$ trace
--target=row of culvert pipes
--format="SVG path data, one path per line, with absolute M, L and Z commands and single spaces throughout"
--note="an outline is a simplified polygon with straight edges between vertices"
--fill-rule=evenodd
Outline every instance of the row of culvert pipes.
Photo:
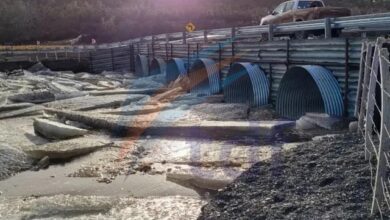
M 190 92 L 200 95 L 210 95 L 223 93 L 225 102 L 230 103 L 246 103 L 253 107 L 259 107 L 269 104 L 270 88 L 272 86 L 266 72 L 257 65 L 247 62 L 239 62 L 231 64 L 227 74 L 223 77 L 221 76 L 220 65 L 212 59 L 204 58 L 198 58 L 188 69 L 184 60 L 180 58 L 173 58 L 167 61 L 160 58 L 154 58 L 150 63 L 147 57 L 143 55 L 136 55 L 135 64 L 135 72 L 137 76 L 146 76 L 160 74 L 165 74 L 166 85 L 175 80 L 181 75 L 188 76 L 191 86 Z M 324 67 L 315 65 L 303 65 L 290 67 L 283 77 L 278 89 L 276 104 L 276 110 L 282 116 L 291 119 L 296 119 L 308 112 L 326 113 L 332 116 L 340 117 L 343 116 L 344 108 L 341 90 L 336 79 L 330 70 Z

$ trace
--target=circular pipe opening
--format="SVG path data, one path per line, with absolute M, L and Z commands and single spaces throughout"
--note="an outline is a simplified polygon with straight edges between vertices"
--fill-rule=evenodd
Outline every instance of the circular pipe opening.
M 176 80 L 179 76 L 180 75 L 187 75 L 187 72 L 184 63 L 183 59 L 177 58 L 173 58 L 167 62 L 166 69 L 166 84 L 168 84 L 171 82 Z
M 150 68 L 150 75 L 166 74 L 166 63 L 163 59 L 159 58 L 154 58 L 151 63 Z
M 224 97 L 226 102 L 231 103 L 246 103 L 253 107 L 257 107 L 268 104 L 269 94 L 269 82 L 265 74 L 257 65 L 253 65 L 250 63 L 234 63 L 229 70 L 228 74 L 224 82 Z
M 192 93 L 207 95 L 216 94 L 220 92 L 220 78 L 217 64 L 213 60 L 209 59 L 197 59 L 191 67 L 189 74 L 190 84 Z
M 283 116 L 292 119 L 297 119 L 308 112 L 322 113 L 326 113 L 332 116 L 342 116 L 343 112 L 343 103 L 340 89 L 337 81 L 331 72 L 323 67 L 319 66 L 299 66 L 289 69 L 283 77 L 279 87 L 276 105 L 276 110 Z

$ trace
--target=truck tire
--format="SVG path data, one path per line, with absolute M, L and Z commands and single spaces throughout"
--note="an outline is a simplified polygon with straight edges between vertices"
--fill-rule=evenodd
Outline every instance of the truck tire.
M 299 32 L 295 32 L 293 35 L 293 39 L 299 40 L 303 40 L 308 38 L 309 34 L 307 31 L 298 31 Z
M 342 33 L 342 29 L 333 29 L 332 32 L 332 37 L 335 38 L 336 38 L 340 37 Z
M 293 39 L 302 40 L 307 39 L 309 35 L 310 34 L 306 31 L 298 31 L 294 33 L 292 37 Z M 296 22 L 300 22 L 304 20 L 296 20 Z

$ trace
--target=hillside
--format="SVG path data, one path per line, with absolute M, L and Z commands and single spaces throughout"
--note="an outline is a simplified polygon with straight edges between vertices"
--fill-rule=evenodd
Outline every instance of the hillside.
M 182 31 L 186 23 L 190 21 L 196 24 L 197 28 L 201 29 L 258 24 L 261 17 L 276 6 L 282 0 L 243 0 L 239 1 L 231 0 L 115 0 L 69 0 L 65 1 L 55 0 L 37 0 L 33 1 L 17 0 L 2 0 L 0 4 L 0 43 L 4 44 L 33 43 L 37 41 L 52 41 L 73 38 L 81 34 L 85 34 L 97 39 L 99 43 L 117 41 L 145 35 Z M 326 0 L 327 5 L 348 7 L 352 9 L 354 14 L 363 14 L 375 12 L 390 11 L 390 0 Z

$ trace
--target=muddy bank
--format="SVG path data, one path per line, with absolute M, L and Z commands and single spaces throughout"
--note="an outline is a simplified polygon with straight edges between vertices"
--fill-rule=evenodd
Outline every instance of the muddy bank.
M 370 171 L 364 156 L 364 150 L 361 139 L 355 135 L 347 134 L 322 139 L 302 145 L 290 151 L 280 154 L 265 162 L 260 162 L 236 179 L 233 183 L 217 194 L 213 200 L 202 208 L 202 213 L 199 219 L 369 219 L 371 200 Z

